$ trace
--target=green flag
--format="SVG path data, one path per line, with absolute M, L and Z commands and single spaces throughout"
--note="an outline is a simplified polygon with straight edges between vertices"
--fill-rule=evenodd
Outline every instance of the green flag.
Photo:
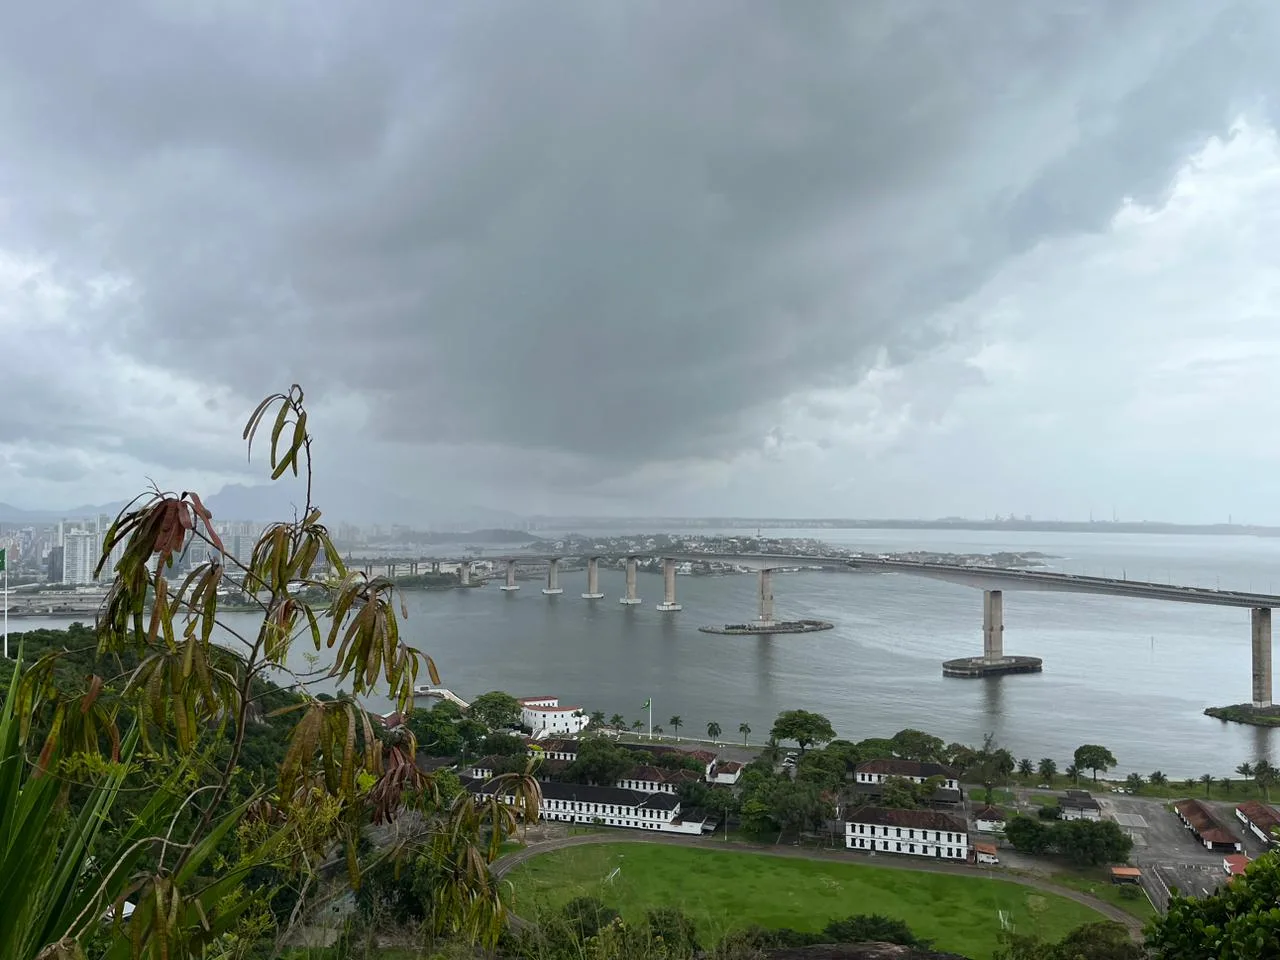
M 0 548 L 0 572 L 4 572 L 6 565 L 6 552 L 5 548 Z
M 642 705 L 642 709 L 649 709 L 651 706 L 651 697 L 650 699 L 646 699 L 645 703 Z M 2 557 L 0 557 L 0 569 L 3 569 Z

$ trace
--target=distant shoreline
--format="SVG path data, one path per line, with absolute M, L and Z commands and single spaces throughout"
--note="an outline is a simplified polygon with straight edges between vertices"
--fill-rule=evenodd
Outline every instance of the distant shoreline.
M 1232 524 L 1188 524 L 1164 522 L 1069 521 L 999 520 L 984 521 L 956 519 L 924 520 L 881 519 L 871 520 L 796 518 L 674 518 L 647 519 L 639 518 L 571 518 L 563 520 L 548 518 L 538 520 L 530 531 L 567 529 L 620 530 L 642 529 L 684 532 L 700 530 L 732 529 L 863 530 L 902 530 L 996 532 L 1042 532 L 1106 534 L 1212 535 L 1280 537 L 1280 526 Z

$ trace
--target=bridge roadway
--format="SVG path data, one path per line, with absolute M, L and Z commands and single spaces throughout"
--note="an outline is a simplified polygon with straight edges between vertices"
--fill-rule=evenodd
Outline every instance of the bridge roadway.
M 603 599 L 598 584 L 598 567 L 600 560 L 625 563 L 626 591 L 621 604 L 640 604 L 636 591 L 637 560 L 646 559 L 663 560 L 664 600 L 657 605 L 661 611 L 677 611 L 675 564 L 681 562 L 723 562 L 759 570 L 759 612 L 753 627 L 763 634 L 778 623 L 773 619 L 772 572 L 783 567 L 820 567 L 904 574 L 953 582 L 983 590 L 983 657 L 964 658 L 944 664 L 944 672 L 957 676 L 980 676 L 1040 669 L 1039 658 L 1006 656 L 1003 649 L 1003 592 L 1007 590 L 1063 592 L 1242 608 L 1251 610 L 1252 703 L 1255 708 L 1272 707 L 1272 609 L 1280 605 L 1279 595 L 1164 584 L 1148 581 L 1086 576 L 1042 570 L 953 564 L 874 557 L 848 557 L 772 554 L 644 551 L 629 553 L 580 554 L 587 560 L 587 589 L 583 599 Z M 480 560 L 506 564 L 505 590 L 517 590 L 516 570 L 521 561 L 547 564 L 545 594 L 562 594 L 558 579 L 560 561 L 576 555 L 538 553 L 504 554 L 482 557 L 348 560 L 348 565 L 371 571 L 382 566 L 392 576 L 397 567 L 408 566 L 414 574 L 423 565 L 460 564 L 463 583 L 468 582 L 471 565 Z

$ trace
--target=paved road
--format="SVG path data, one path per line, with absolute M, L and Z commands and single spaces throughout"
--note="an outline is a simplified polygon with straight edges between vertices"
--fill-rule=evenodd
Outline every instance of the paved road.
M 500 877 L 533 857 L 556 850 L 580 845 L 624 842 L 674 845 L 715 850 L 724 852 L 766 855 L 824 861 L 851 862 L 893 869 L 954 875 L 977 879 L 1005 880 L 1069 899 L 1093 909 L 1109 919 L 1124 924 L 1136 941 L 1142 937 L 1142 921 L 1125 911 L 1080 891 L 1060 886 L 1039 878 L 986 870 L 964 864 L 927 861 L 910 861 L 905 858 L 879 857 L 851 854 L 843 850 L 815 850 L 810 848 L 761 846 L 694 837 L 647 834 L 626 834 L 619 831 L 584 834 L 537 842 L 497 860 L 493 866 L 494 873 Z

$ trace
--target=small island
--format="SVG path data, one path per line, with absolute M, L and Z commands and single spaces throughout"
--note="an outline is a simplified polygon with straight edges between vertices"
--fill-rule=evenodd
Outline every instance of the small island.
M 1232 705 L 1206 708 L 1203 714 L 1227 722 L 1233 722 L 1262 727 L 1280 726 L 1280 705 L 1255 707 L 1251 702 Z
M 697 628 L 703 633 L 723 635 L 762 635 L 807 633 L 833 629 L 834 623 L 816 619 L 802 619 L 791 621 L 779 621 L 768 623 L 757 622 L 704 626 Z

